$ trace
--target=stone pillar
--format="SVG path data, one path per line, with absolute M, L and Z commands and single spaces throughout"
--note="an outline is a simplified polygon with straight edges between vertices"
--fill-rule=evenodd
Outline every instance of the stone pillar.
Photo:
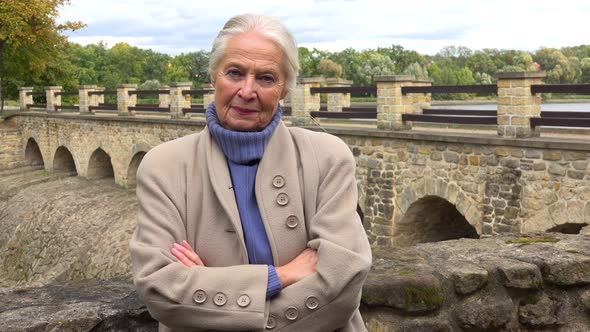
M 55 95 L 56 92 L 61 92 L 62 88 L 61 86 L 49 86 L 45 88 L 46 92 L 47 110 L 49 112 L 54 112 L 57 110 L 54 106 L 61 106 L 61 95 Z
M 212 84 L 205 83 L 207 84 L 201 84 L 201 89 L 208 90 L 209 90 L 208 93 L 204 94 L 203 97 L 203 104 L 204 108 L 207 108 L 210 103 L 214 101 L 215 97 L 215 91 Z
M 105 95 L 103 94 L 99 94 L 101 95 L 95 95 L 96 99 L 97 97 L 96 103 L 97 105 L 104 104 L 105 100 Z M 104 87 L 98 87 L 97 86 L 96 91 L 104 91 L 107 89 Z
M 539 131 L 531 127 L 530 122 L 530 118 L 535 117 L 540 117 L 541 111 L 541 95 L 532 95 L 530 87 L 532 85 L 542 84 L 542 80 L 546 75 L 542 70 L 537 72 L 507 72 L 497 73 L 498 97 L 498 124 L 497 131 L 499 136 L 506 137 L 517 137 L 521 138 L 539 136 Z
M 328 93 L 327 96 L 327 111 L 332 112 L 342 112 L 342 107 L 350 107 L 350 93 Z M 352 85 L 352 81 L 338 78 L 331 78 L 326 80 L 326 87 L 349 87 Z
M 421 113 L 423 109 L 431 108 L 432 94 L 430 93 L 415 93 L 411 94 L 408 94 L 408 97 L 411 97 L 411 102 L 413 106 L 412 113 Z M 413 86 L 432 86 L 432 79 L 424 79 L 422 80 L 416 80 L 413 82 Z
M 193 82 L 173 82 L 169 83 L 170 89 L 170 110 L 171 118 L 178 119 L 183 117 L 182 108 L 190 108 L 191 104 L 191 95 L 183 95 L 183 90 L 190 90 Z
M 123 116 L 128 116 L 135 115 L 135 111 L 129 111 L 129 107 L 135 106 L 137 101 L 137 95 L 129 95 L 128 92 L 132 91 L 137 89 L 137 84 L 121 84 L 117 86 L 117 101 L 118 115 Z
M 33 87 L 22 87 L 20 88 L 19 89 L 19 100 L 20 110 L 23 111 L 29 110 L 28 109 L 27 105 L 29 104 L 33 104 L 33 96 L 31 95 L 27 95 L 27 93 L 32 93 L 33 91 Z
M 95 95 L 90 96 L 89 93 L 90 92 L 96 91 L 96 85 L 78 85 L 79 97 L 79 112 L 82 114 L 89 113 L 90 111 L 89 106 L 97 106 L 97 96 Z
M 170 94 L 161 94 L 163 93 L 159 94 L 159 107 L 164 108 L 166 108 L 170 106 Z M 168 90 L 170 87 L 167 85 L 163 85 L 158 89 L 163 90 Z
M 404 86 L 412 86 L 415 79 L 414 75 L 393 75 L 391 76 L 378 76 L 374 79 L 377 86 L 377 126 L 379 129 L 398 130 L 407 130 L 411 129 L 411 123 L 402 121 L 402 113 L 413 113 L 412 97 L 402 95 L 401 88 Z
M 313 87 L 320 87 L 320 84 L 324 82 L 324 77 L 318 77 L 314 78 L 305 78 L 300 80 L 291 92 L 292 123 L 295 126 L 301 126 L 311 124 L 310 112 L 320 110 L 320 93 L 311 95 L 310 90 Z

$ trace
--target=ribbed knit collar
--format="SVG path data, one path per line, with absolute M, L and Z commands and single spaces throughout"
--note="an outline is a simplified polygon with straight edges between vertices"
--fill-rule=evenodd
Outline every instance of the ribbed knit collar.
M 262 158 L 266 144 L 272 135 L 280 120 L 282 113 L 282 109 L 279 105 L 277 111 L 268 125 L 263 130 L 256 132 L 241 132 L 229 130 L 222 127 L 218 119 L 214 102 L 211 102 L 206 111 L 206 118 L 207 126 L 214 140 L 221 148 L 228 160 L 238 164 L 250 164 L 258 161 Z

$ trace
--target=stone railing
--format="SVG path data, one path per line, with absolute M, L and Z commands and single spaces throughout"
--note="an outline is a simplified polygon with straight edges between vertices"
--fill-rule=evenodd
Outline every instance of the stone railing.
M 577 85 L 573 87 L 568 85 L 550 86 L 550 89 L 538 89 L 543 87 L 542 80 L 545 76 L 545 72 L 510 72 L 497 74 L 497 85 L 477 86 L 433 86 L 430 80 L 418 80 L 413 76 L 405 75 L 381 76 L 375 77 L 376 87 L 351 87 L 352 82 L 340 79 L 308 78 L 300 79 L 290 94 L 290 119 L 293 125 L 299 126 L 312 124 L 313 116 L 321 113 L 336 118 L 347 118 L 342 109 L 350 110 L 350 92 L 360 88 L 375 91 L 377 102 L 377 109 L 367 113 L 351 112 L 349 117 L 376 118 L 376 128 L 393 131 L 410 130 L 414 121 L 493 125 L 499 137 L 532 137 L 539 136 L 539 126 L 548 125 L 590 127 L 590 119 L 578 119 L 586 116 L 581 112 L 571 115 L 566 115 L 570 118 L 557 123 L 550 119 L 541 119 L 541 92 L 558 91 L 569 93 L 590 93 L 590 84 Z M 214 99 L 214 91 L 211 85 L 202 86 L 202 90 L 190 90 L 192 82 L 171 83 L 160 90 L 150 91 L 139 91 L 136 84 L 120 84 L 117 89 L 117 105 L 112 107 L 122 116 L 134 116 L 140 107 L 136 106 L 138 94 L 150 93 L 159 95 L 159 105 L 151 105 L 152 111 L 168 111 L 172 119 L 190 117 L 190 113 L 203 113 L 202 109 L 191 108 L 190 99 L 192 94 L 202 94 L 205 106 Z M 428 115 L 422 110 L 430 110 L 432 92 L 464 92 L 475 91 L 497 95 L 497 112 L 487 116 L 478 116 L 477 112 L 462 117 L 438 115 Z M 81 85 L 78 90 L 79 98 L 79 113 L 84 114 L 92 113 L 96 110 L 109 108 L 98 106 L 107 91 L 92 85 Z M 46 89 L 47 104 L 36 106 L 45 108 L 49 113 L 61 110 L 61 95 L 73 92 L 62 92 L 60 87 L 51 86 Z M 32 87 L 22 87 L 20 91 L 20 102 L 21 110 L 28 110 L 32 105 L 32 96 L 44 93 L 34 91 Z M 320 94 L 319 90 L 328 94 L 327 112 L 320 112 Z

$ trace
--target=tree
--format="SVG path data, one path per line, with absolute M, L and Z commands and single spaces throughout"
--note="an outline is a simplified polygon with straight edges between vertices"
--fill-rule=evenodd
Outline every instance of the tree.
M 341 77 L 342 73 L 342 66 L 329 59 L 325 59 L 320 61 L 320 71 L 321 75 L 327 78 L 337 78 Z
M 418 79 L 427 79 L 428 77 L 428 72 L 425 66 L 422 66 L 418 63 L 416 62 L 407 66 L 403 73 L 407 75 L 413 75 Z
M 75 30 L 84 26 L 79 22 L 67 22 L 63 24 L 56 23 L 59 7 L 69 4 L 69 0 L 1 0 L 0 5 L 0 111 L 3 110 L 4 97 L 3 90 L 3 82 L 5 75 L 11 78 L 12 83 L 19 82 L 29 82 L 40 77 L 48 66 L 60 57 L 67 39 L 60 33 L 66 30 Z

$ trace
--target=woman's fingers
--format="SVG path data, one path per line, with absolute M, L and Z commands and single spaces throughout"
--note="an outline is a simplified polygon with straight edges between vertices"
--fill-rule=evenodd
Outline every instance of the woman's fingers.
M 176 258 L 177 257 L 184 265 L 190 266 L 191 265 L 199 265 L 204 266 L 203 262 L 202 261 L 198 255 L 193 251 L 189 244 L 184 241 L 182 242 L 184 242 L 182 246 L 176 243 L 173 244 L 173 248 L 172 249 L 176 252 L 172 252 Z M 190 265 L 185 264 L 181 259 L 182 258 L 188 259 L 191 263 Z M 180 258 L 178 254 L 179 253 L 181 254 Z
M 196 264 L 189 259 L 181 252 L 175 248 L 172 248 L 171 251 L 172 255 L 173 255 L 177 258 L 179 262 L 188 267 L 189 267 Z
M 186 248 L 189 252 L 189 256 L 188 257 L 192 260 L 198 265 L 200 265 L 204 266 L 204 264 L 198 255 L 185 239 L 182 242 L 182 247 Z

